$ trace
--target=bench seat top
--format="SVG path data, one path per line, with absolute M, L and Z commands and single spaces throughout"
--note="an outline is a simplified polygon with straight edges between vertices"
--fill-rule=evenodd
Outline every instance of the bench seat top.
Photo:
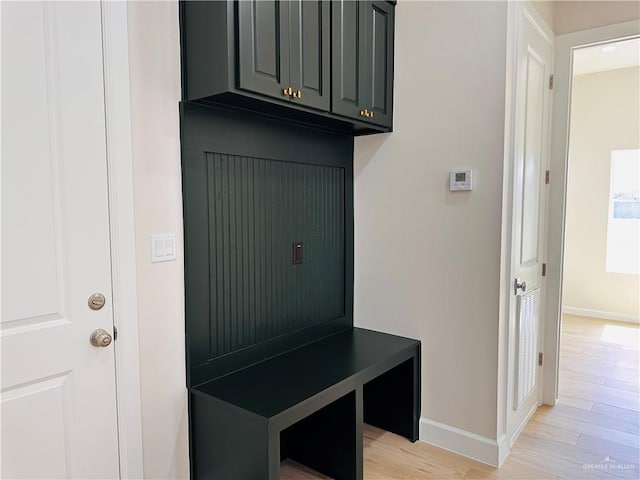
M 333 387 L 340 388 L 345 391 L 352 390 L 415 355 L 419 348 L 419 341 L 411 339 L 359 328 L 351 328 L 300 347 L 246 368 L 192 388 L 193 394 L 215 398 L 266 419 L 272 418 Z

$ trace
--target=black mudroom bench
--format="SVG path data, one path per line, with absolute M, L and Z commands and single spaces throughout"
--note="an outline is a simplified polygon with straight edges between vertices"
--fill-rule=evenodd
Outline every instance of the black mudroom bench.
M 279 480 L 281 460 L 291 459 L 336 479 L 363 479 L 363 422 L 401 435 L 412 441 L 417 440 L 420 411 L 420 341 L 353 327 L 354 259 L 353 187 L 353 135 L 225 107 L 181 103 L 181 132 L 185 261 L 185 331 L 189 411 L 191 479 L 196 480 Z
M 287 457 L 337 479 L 361 479 L 363 475 L 363 446 L 362 427 L 364 422 L 404 436 L 413 441 L 417 440 L 420 405 L 420 341 L 358 328 L 350 328 L 211 381 L 191 388 L 192 442 L 192 475 L 198 479 L 279 479 L 280 462 Z

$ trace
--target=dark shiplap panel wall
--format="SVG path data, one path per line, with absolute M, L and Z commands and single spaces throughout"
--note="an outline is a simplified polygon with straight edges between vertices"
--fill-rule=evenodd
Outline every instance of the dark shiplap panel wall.
M 219 356 L 319 323 L 344 316 L 344 169 L 208 152 L 205 156 L 207 181 L 210 263 L 210 345 L 208 359 L 197 359 L 203 363 Z M 303 264 L 293 265 L 293 242 L 303 242 Z
M 188 385 L 193 386 L 353 326 L 353 136 L 320 130 L 240 111 L 183 103 L 181 107 L 181 133 L 185 258 L 185 295 Z M 303 264 L 293 265 L 293 242 L 303 243 Z

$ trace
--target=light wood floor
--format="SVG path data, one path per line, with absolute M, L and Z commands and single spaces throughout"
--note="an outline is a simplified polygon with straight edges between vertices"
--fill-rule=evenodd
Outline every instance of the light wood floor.
M 640 329 L 635 325 L 564 315 L 561 346 L 560 395 L 559 405 L 553 407 L 541 406 L 520 436 L 502 467 L 497 469 L 421 442 L 411 443 L 403 438 L 370 426 L 365 426 L 364 475 L 366 479 L 553 479 L 593 479 L 640 478 L 640 435 L 639 358 Z M 287 480 L 328 478 L 288 460 L 282 464 L 281 477 Z

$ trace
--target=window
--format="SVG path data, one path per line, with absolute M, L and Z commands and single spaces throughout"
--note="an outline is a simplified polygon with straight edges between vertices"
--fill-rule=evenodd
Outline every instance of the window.
M 606 271 L 618 273 L 635 274 L 640 274 L 640 149 L 611 150 L 611 177 L 607 237 Z

